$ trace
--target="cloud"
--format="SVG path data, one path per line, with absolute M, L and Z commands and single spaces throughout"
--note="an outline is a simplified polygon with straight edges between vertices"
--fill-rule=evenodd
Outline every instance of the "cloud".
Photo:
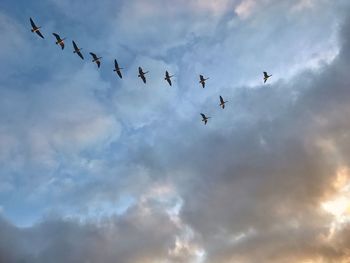
M 342 17 L 338 6 L 327 2 L 294 12 L 295 1 L 241 1 L 227 2 L 192 1 L 172 3 L 164 1 L 102 2 L 107 5 L 86 4 L 78 16 L 79 2 L 70 7 L 67 1 L 50 1 L 56 8 L 53 17 L 40 20 L 48 31 L 56 29 L 80 39 L 84 50 L 100 50 L 104 59 L 99 71 L 88 59 L 85 64 L 69 52 L 61 51 L 51 42 L 28 41 L 30 49 L 23 50 L 24 60 L 22 71 L 16 73 L 17 59 L 10 56 L 13 64 L 1 80 L 0 101 L 0 153 L 1 169 L 0 194 L 3 219 L 0 223 L 0 261 L 11 262 L 116 262 L 286 262 L 318 261 L 323 262 L 345 262 L 349 256 L 348 215 L 347 209 L 349 176 L 348 103 L 349 20 L 337 31 Z M 125 67 L 123 80 L 118 79 L 112 72 L 114 56 Z M 165 69 L 175 74 L 174 87 L 169 87 L 163 79 Z M 149 71 L 146 86 L 137 77 L 138 65 Z M 263 69 L 273 73 L 272 81 L 265 85 L 260 82 Z M 198 74 L 211 77 L 205 90 L 199 87 Z M 202 125 L 199 114 L 203 111 L 213 117 L 207 126 Z M 219 94 L 229 101 L 227 109 L 221 110 L 218 106 Z M 247 16 L 243 19 L 235 14 L 235 8 Z M 19 41 L 19 48 L 27 42 Z
M 166 201 L 165 207 L 170 208 L 177 204 L 176 197 L 170 187 L 158 185 L 154 187 L 133 206 L 128 209 L 126 213 L 120 216 L 105 217 L 98 221 L 88 221 L 84 223 L 80 223 L 75 220 L 69 219 L 63 220 L 52 217 L 29 228 L 21 229 L 13 226 L 1 218 L 0 227 L 3 238 L 0 243 L 0 260 L 8 262 L 15 262 L 21 260 L 28 262 L 59 262 L 63 260 L 67 262 L 95 262 L 99 261 L 110 262 L 117 260 L 121 262 L 152 262 L 161 260 L 168 257 L 174 259 L 168 262 L 185 262 L 196 254 L 191 255 L 192 251 L 196 251 L 196 245 L 191 243 L 190 237 L 183 241 L 182 233 L 188 231 L 180 221 L 176 221 L 176 214 L 164 209 L 162 204 Z M 185 260 L 181 260 L 182 256 L 178 251 L 179 249 L 188 256 Z
M 251 15 L 254 10 L 254 9 L 256 6 L 256 1 L 252 0 L 244 0 L 246 1 L 242 1 L 237 7 L 236 5 L 235 11 L 239 17 L 246 18 Z

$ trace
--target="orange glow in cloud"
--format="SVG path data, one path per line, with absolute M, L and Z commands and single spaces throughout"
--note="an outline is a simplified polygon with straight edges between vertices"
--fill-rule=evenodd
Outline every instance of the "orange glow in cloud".
M 333 186 L 336 192 L 331 198 L 321 203 L 322 209 L 334 217 L 330 225 L 330 229 L 328 238 L 330 239 L 337 230 L 341 229 L 344 224 L 350 221 L 350 182 L 349 169 L 346 167 L 342 167 L 338 169 L 336 177 L 333 183 Z

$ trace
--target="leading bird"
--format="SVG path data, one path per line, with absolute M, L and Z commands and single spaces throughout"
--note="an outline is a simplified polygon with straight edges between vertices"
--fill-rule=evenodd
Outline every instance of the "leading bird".
M 38 34 L 40 37 L 44 39 L 44 37 L 41 33 L 39 29 L 42 27 L 37 27 L 32 19 L 33 18 L 30 18 L 30 22 L 32 27 L 31 32 Z
M 204 89 L 205 87 L 205 81 L 209 79 L 210 78 L 204 78 L 203 75 L 200 75 L 200 79 L 199 83 L 201 84 Z
M 171 77 L 175 76 L 174 75 L 170 75 L 167 70 L 165 73 L 165 78 L 164 78 L 168 83 L 171 87 L 172 86 Z
M 64 41 L 66 38 L 61 39 L 59 35 L 57 33 L 53 33 L 54 37 L 55 35 L 56 41 L 56 45 L 60 45 L 62 50 L 64 49 Z
M 149 73 L 147 72 L 149 71 L 143 72 L 143 70 L 140 66 L 138 69 L 139 75 L 138 73 L 138 78 L 139 76 L 146 85 L 146 79 L 145 74 Z
M 205 114 L 201 113 L 199 114 L 202 116 L 202 120 L 206 126 L 207 123 L 209 118 L 210 118 L 212 117 L 207 117 Z
M 264 82 L 265 84 L 268 79 L 269 78 L 273 75 L 268 75 L 267 72 L 263 72 L 264 76 Z

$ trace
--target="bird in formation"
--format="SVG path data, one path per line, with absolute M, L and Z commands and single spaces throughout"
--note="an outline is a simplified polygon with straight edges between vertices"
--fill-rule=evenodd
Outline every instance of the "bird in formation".
M 205 88 L 205 81 L 209 79 L 210 78 L 204 78 L 203 75 L 198 76 L 200 77 L 200 81 L 199 82 L 202 86 L 202 88 Z
M 35 33 L 39 36 L 44 39 L 44 37 L 39 30 L 41 27 L 36 26 L 32 18 L 30 18 L 30 22 L 32 27 L 31 32 Z M 64 49 L 64 40 L 67 38 L 62 38 L 56 33 L 52 33 L 56 39 L 56 45 L 60 45 L 62 50 Z M 81 59 L 85 59 L 84 58 L 81 52 L 82 49 L 78 47 L 74 40 L 72 42 L 74 50 L 73 53 L 76 53 Z M 100 67 L 102 57 L 98 57 L 95 53 L 89 52 L 93 59 L 92 62 L 95 62 L 100 69 Z M 146 85 L 146 79 L 145 75 L 149 72 L 148 71 L 144 72 L 140 66 L 138 69 L 139 74 L 138 75 Z M 116 59 L 114 61 L 114 66 L 115 66 L 114 70 L 119 77 L 122 78 L 121 67 L 120 68 Z M 165 75 L 164 80 L 166 80 L 171 87 L 172 85 L 171 78 L 175 75 L 170 75 L 168 71 L 165 71 Z M 205 81 L 210 78 L 204 78 L 204 76 L 199 74 L 199 82 L 202 86 L 202 88 L 205 88 Z M 225 108 L 225 104 L 229 101 L 224 101 L 223 97 L 219 95 L 220 99 L 220 103 L 219 106 L 223 109 Z M 202 113 L 200 114 L 205 125 L 207 124 L 209 117 Z M 264 83 L 273 75 L 268 75 L 268 72 L 263 72 L 264 78 Z
M 42 27 L 37 27 L 32 19 L 33 18 L 30 18 L 30 22 L 32 27 L 31 32 L 35 33 L 40 36 L 40 37 L 44 39 L 44 37 L 41 33 L 39 29 Z
M 202 116 L 202 120 L 206 126 L 207 123 L 209 118 L 210 118 L 212 117 L 207 117 L 205 114 L 201 113 L 199 114 Z
M 146 85 L 146 79 L 145 74 L 149 73 L 147 72 L 149 71 L 143 72 L 143 70 L 140 66 L 138 69 L 139 75 L 138 73 L 138 78 L 139 76 Z
M 73 53 L 76 53 L 81 59 L 85 59 L 84 58 L 81 52 L 79 52 L 83 49 L 79 48 L 78 47 L 75 42 L 76 41 L 72 41 L 73 46 L 74 50 Z
M 91 52 L 90 53 L 90 54 L 93 58 L 92 62 L 95 62 L 97 65 L 99 69 L 100 67 L 100 63 L 101 65 L 100 59 L 101 61 L 102 57 L 99 57 L 95 54 Z
M 273 75 L 268 75 L 267 72 L 263 72 L 264 76 L 264 82 L 265 84 L 268 79 L 269 78 Z
M 59 35 L 57 33 L 53 33 L 54 37 L 55 35 L 56 41 L 56 45 L 60 45 L 62 50 L 64 49 L 64 42 L 65 38 L 61 39 Z
M 220 104 L 219 104 L 222 108 L 223 110 L 225 107 L 225 103 L 229 102 L 227 101 L 223 101 L 225 100 L 221 97 L 223 96 L 220 96 Z
M 122 78 L 121 69 L 124 69 L 122 68 L 120 68 L 118 64 L 116 58 L 114 61 L 115 69 L 112 71 L 115 71 L 122 80 Z
M 171 87 L 172 86 L 171 77 L 175 76 L 174 75 L 170 75 L 167 70 L 165 73 L 165 78 L 164 78 L 168 83 Z

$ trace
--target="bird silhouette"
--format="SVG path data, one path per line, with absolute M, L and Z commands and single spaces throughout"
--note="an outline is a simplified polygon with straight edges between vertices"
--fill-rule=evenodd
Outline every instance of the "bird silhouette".
M 76 41 L 72 41 L 73 46 L 74 50 L 73 53 L 76 53 L 81 59 L 85 59 L 84 58 L 81 52 L 79 52 L 83 49 L 82 48 L 78 48 L 78 47 L 75 42 Z
M 267 72 L 263 72 L 264 76 L 264 82 L 265 84 L 268 79 L 269 78 L 273 75 L 268 75 Z
M 164 78 L 168 83 L 171 87 L 172 86 L 171 77 L 175 76 L 173 75 L 169 75 L 168 71 L 166 71 L 165 74 L 165 78 Z
M 223 110 L 225 107 L 225 103 L 229 102 L 227 101 L 223 101 L 225 100 L 221 97 L 223 96 L 220 96 L 220 104 L 219 104 L 222 108 Z
M 56 41 L 56 45 L 60 45 L 62 50 L 64 49 L 64 41 L 66 38 L 61 39 L 59 35 L 57 33 L 53 33 L 54 37 L 55 35 Z
M 122 78 L 121 69 L 122 69 L 124 68 L 120 68 L 118 64 L 116 58 L 114 61 L 115 69 L 112 71 L 115 71 L 118 75 L 121 79 Z
M 101 61 L 102 57 L 99 57 L 95 54 L 91 52 L 90 53 L 90 54 L 93 58 L 92 62 L 95 62 L 97 65 L 99 69 L 100 67 L 100 63 L 101 65 L 100 59 Z
M 201 113 L 199 114 L 202 116 L 202 120 L 206 126 L 207 123 L 209 118 L 210 118 L 212 117 L 207 117 L 205 114 Z
M 210 78 L 204 78 L 203 75 L 200 75 L 200 79 L 199 83 L 201 83 L 202 87 L 205 88 L 205 81 L 209 79 Z
M 35 33 L 40 36 L 40 37 L 44 39 L 44 37 L 41 33 L 39 29 L 42 27 L 37 27 L 32 19 L 33 18 L 30 18 L 30 22 L 32 27 L 31 32 Z
M 138 78 L 139 76 L 146 85 L 146 79 L 145 74 L 149 73 L 147 72 L 149 71 L 143 72 L 143 71 L 141 67 L 138 68 L 139 75 L 138 73 Z

